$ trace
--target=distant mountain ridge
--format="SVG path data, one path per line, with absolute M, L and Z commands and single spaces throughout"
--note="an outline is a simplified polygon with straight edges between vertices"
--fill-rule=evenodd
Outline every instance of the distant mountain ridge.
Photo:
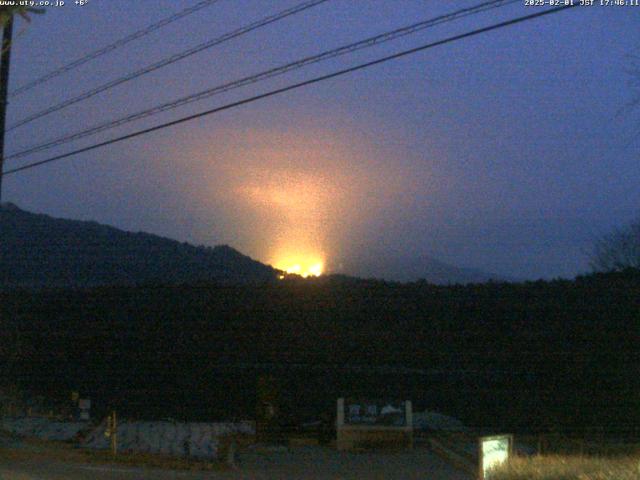
M 129 232 L 95 222 L 61 219 L 25 211 L 11 203 L 1 203 L 0 208 L 0 289 L 21 287 L 30 288 L 72 287 L 81 288 L 108 285 L 176 284 L 206 282 L 225 284 L 252 284 L 276 281 L 280 272 L 249 257 L 226 245 L 211 247 L 197 246 L 143 232 Z M 490 280 L 510 280 L 481 271 L 455 267 L 427 256 L 408 258 L 381 255 L 375 258 L 359 258 L 346 269 L 360 277 L 381 279 L 398 282 L 411 282 L 421 279 L 433 284 L 480 283 Z
M 199 247 L 143 232 L 129 232 L 95 222 L 60 219 L 41 214 L 27 212 L 10 203 L 2 203 L 0 207 L 0 288 L 29 287 L 88 287 L 104 285 L 138 285 L 148 283 L 172 284 L 202 282 L 216 282 L 226 284 L 262 283 L 276 280 L 279 271 L 250 258 L 228 246 Z
M 517 281 L 514 279 L 476 269 L 458 267 L 438 260 L 426 255 L 417 257 L 401 256 L 386 256 L 380 255 L 375 258 L 360 258 L 357 265 L 351 265 L 349 269 L 356 272 L 359 277 L 370 278 L 382 278 L 386 280 L 404 283 L 424 280 L 433 284 L 444 285 L 478 283 L 483 283 L 489 281 Z
M 513 281 L 499 275 L 477 269 L 461 267 L 449 264 L 428 256 L 421 256 L 417 258 L 407 258 L 399 259 L 394 262 L 388 267 L 390 274 L 399 281 L 413 281 L 423 279 L 431 283 L 443 285 L 453 284 L 483 283 L 489 281 Z

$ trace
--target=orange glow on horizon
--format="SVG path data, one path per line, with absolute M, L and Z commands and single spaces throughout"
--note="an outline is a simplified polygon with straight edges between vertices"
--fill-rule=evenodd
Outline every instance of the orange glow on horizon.
M 315 257 L 286 257 L 278 261 L 273 262 L 274 267 L 285 272 L 288 274 L 293 274 L 298 275 L 304 278 L 313 277 L 317 277 L 323 274 L 324 270 L 324 262 Z
M 281 279 L 288 275 L 297 275 L 304 278 L 317 277 L 323 274 L 325 267 L 325 251 L 327 247 L 326 237 L 328 221 L 332 216 L 333 204 L 341 199 L 335 184 L 326 175 L 303 172 L 272 169 L 267 173 L 254 170 L 254 178 L 245 179 L 235 190 L 237 197 L 245 201 L 264 218 L 271 218 L 273 231 L 269 237 L 271 264 L 277 269 L 285 272 Z
M 232 244 L 241 251 L 284 272 L 305 277 L 315 277 L 325 274 L 339 263 L 337 259 L 350 253 L 350 246 L 360 241 L 359 234 L 382 209 L 400 208 L 405 200 L 413 198 L 409 192 L 416 181 L 407 185 L 402 166 L 386 160 L 397 155 L 397 151 L 386 152 L 366 134 L 357 134 L 358 129 L 336 128 L 318 125 L 315 116 L 314 121 L 295 125 L 285 129 L 260 127 L 226 128 L 202 134 L 208 143 L 191 148 L 198 167 L 185 190 L 193 193 L 194 201 L 210 212 L 207 234 L 212 238 L 211 242 Z

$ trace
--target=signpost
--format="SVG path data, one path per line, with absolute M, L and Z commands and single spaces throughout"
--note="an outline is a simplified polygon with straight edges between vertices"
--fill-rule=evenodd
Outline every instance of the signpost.
M 258 378 L 257 390 L 256 435 L 259 441 L 266 442 L 280 441 L 279 420 L 279 389 L 275 378 L 268 375 L 263 375 Z
M 79 416 L 80 420 L 86 421 L 90 420 L 90 413 L 91 403 L 90 399 L 78 399 Z
M 479 474 L 478 478 L 481 480 L 486 480 L 491 478 L 491 469 L 498 467 L 508 461 L 512 454 L 513 446 L 513 435 L 499 435 L 497 436 L 480 437 L 478 445 L 479 451 Z
M 399 401 L 351 401 L 346 405 L 344 423 L 347 425 L 381 425 L 402 427 L 407 425 L 407 421 L 405 409 L 405 402 Z
M 117 426 L 116 413 L 114 410 L 107 418 L 107 423 L 105 433 L 106 437 L 110 438 L 110 443 L 112 454 L 115 456 L 117 453 Z
M 377 447 L 412 448 L 413 444 L 412 410 L 411 401 L 353 400 L 339 398 L 337 404 L 337 449 L 342 450 Z

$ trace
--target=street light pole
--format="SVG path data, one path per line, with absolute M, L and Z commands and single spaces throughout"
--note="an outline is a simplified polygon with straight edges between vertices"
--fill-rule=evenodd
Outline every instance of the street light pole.
M 13 28 L 13 16 L 10 16 L 3 28 L 2 50 L 0 57 L 0 203 L 2 200 L 2 187 L 3 173 L 6 113 L 10 65 L 11 47 Z

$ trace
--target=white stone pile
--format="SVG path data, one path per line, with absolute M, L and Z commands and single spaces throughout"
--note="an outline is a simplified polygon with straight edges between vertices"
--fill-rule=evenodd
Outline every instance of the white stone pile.
M 187 456 L 203 458 L 212 458 L 216 457 L 221 438 L 232 434 L 244 434 L 251 435 L 256 432 L 252 422 L 224 423 L 209 423 L 158 421 L 123 421 L 117 425 L 117 442 L 119 451 L 156 453 L 179 456 Z M 110 447 L 110 438 L 105 435 L 108 426 L 105 421 L 86 435 L 80 445 L 87 448 L 106 449 Z
M 117 440 L 118 450 L 122 452 L 142 452 L 202 458 L 216 458 L 222 437 L 238 434 L 251 435 L 255 434 L 254 422 L 233 422 L 211 423 L 162 421 L 134 421 L 122 420 L 117 427 Z M 110 449 L 110 438 L 105 435 L 107 428 L 106 420 L 97 426 L 86 422 L 65 422 L 36 417 L 5 417 L 0 420 L 0 429 L 24 437 L 33 437 L 46 440 L 67 441 L 77 439 L 81 447 L 93 449 Z
M 86 422 L 74 422 L 54 421 L 46 418 L 36 417 L 5 417 L 0 420 L 0 427 L 1 429 L 23 437 L 34 437 L 46 440 L 55 440 L 64 441 L 74 439 L 79 432 L 91 426 Z

